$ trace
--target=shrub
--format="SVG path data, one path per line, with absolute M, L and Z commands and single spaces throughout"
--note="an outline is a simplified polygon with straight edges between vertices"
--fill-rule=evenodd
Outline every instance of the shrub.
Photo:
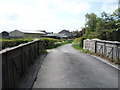
M 40 40 L 44 41 L 45 49 L 50 49 L 55 48 L 64 44 L 68 44 L 68 43 L 72 42 L 72 40 L 68 40 L 62 39 L 61 41 L 61 39 L 47 38 L 40 38 Z
M 0 47 L 3 49 L 10 47 L 16 46 L 23 43 L 26 43 L 33 40 L 31 39 L 1 39 L 0 42 Z
M 55 47 L 55 42 L 59 42 L 59 40 L 58 39 L 48 38 L 40 38 L 40 40 L 44 41 L 44 44 L 46 49 L 50 49 Z
M 73 42 L 74 46 L 76 46 L 82 48 L 83 48 L 83 41 L 87 38 L 83 37 L 79 37 L 81 38 L 76 38 Z

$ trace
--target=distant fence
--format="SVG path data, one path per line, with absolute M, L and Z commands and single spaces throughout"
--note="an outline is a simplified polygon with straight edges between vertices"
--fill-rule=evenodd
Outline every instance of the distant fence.
M 84 40 L 84 47 L 83 48 L 95 53 L 101 54 L 107 57 L 111 58 L 115 60 L 120 60 L 120 42 L 112 41 L 108 41 L 96 39 L 88 39 Z
M 43 45 L 44 43 L 42 41 L 38 40 L 39 41 L 34 41 L 26 43 L 27 44 L 22 44 L 18 46 L 8 49 L 6 49 L 0 52 L 0 55 L 2 55 L 2 88 L 14 88 L 16 87 L 15 83 L 16 84 L 24 74 L 29 67 L 34 61 L 44 50 L 44 45 Z

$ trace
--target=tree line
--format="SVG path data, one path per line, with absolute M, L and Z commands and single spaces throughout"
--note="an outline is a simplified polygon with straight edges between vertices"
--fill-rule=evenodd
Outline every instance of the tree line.
M 85 33 L 81 36 L 92 39 L 93 38 L 98 38 L 104 40 L 119 41 L 120 41 L 120 8 L 119 8 L 116 10 L 111 14 L 105 13 L 107 12 L 102 12 L 100 16 L 99 17 L 94 13 L 92 13 L 88 14 L 88 12 L 85 16 L 86 18 L 86 22 L 84 28 L 83 27 L 82 32 L 83 32 Z M 120 4 L 120 1 L 119 2 Z

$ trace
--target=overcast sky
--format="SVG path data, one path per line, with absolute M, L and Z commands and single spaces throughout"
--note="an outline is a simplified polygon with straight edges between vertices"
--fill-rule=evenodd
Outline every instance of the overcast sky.
M 56 33 L 64 29 L 71 30 L 69 31 L 77 30 L 75 29 L 81 30 L 81 27 L 83 27 L 85 23 L 85 14 L 88 13 L 96 13 L 98 16 L 104 11 L 108 13 L 112 13 L 114 10 L 118 8 L 117 3 L 119 1 L 115 0 L 0 0 L 0 31 L 12 31 L 16 29 L 19 30 L 23 31 L 26 30 L 45 30 L 49 32 L 53 32 Z

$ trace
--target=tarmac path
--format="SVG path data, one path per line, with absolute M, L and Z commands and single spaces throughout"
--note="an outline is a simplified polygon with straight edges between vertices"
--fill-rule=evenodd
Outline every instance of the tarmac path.
M 67 44 L 55 49 L 48 50 L 48 55 L 46 56 L 44 61 L 40 69 L 38 74 L 37 79 L 33 87 L 34 88 L 118 88 L 118 70 L 102 62 L 96 58 L 91 56 L 91 55 L 81 53 L 73 48 L 72 48 L 71 44 Z

